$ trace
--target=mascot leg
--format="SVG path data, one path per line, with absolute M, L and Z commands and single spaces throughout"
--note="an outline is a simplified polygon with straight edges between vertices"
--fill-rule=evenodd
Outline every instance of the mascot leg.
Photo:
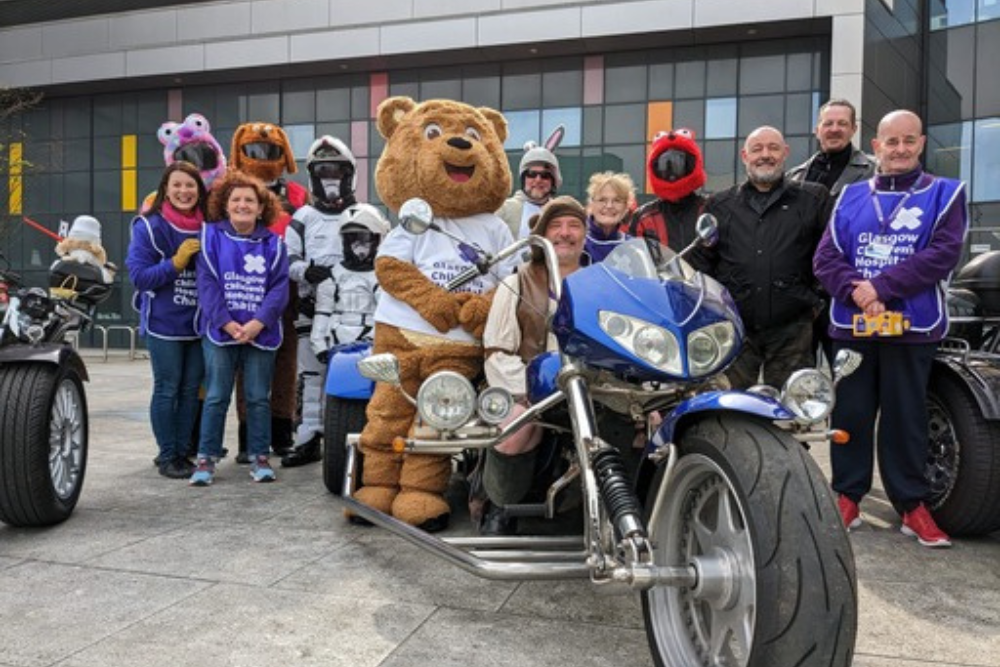
M 355 493 L 356 500 L 390 515 L 393 502 L 399 492 L 400 470 L 403 456 L 392 451 L 392 441 L 395 437 L 409 433 L 416 410 L 394 386 L 378 383 L 368 405 L 366 413 L 367 422 L 361 434 L 361 450 L 364 455 L 362 486 Z M 377 325 L 372 353 L 393 352 L 399 360 L 402 385 L 413 396 L 419 386 L 420 352 L 393 327 L 386 325 Z
M 448 528 L 450 507 L 444 495 L 447 490 L 452 470 L 450 457 L 445 455 L 408 454 L 404 458 L 400 478 L 401 491 L 393 503 L 391 514 L 402 521 L 420 527 L 429 532 L 435 532 Z M 419 378 L 423 379 L 440 370 L 452 370 L 472 379 L 482 367 L 482 347 L 471 345 L 452 344 L 421 349 Z

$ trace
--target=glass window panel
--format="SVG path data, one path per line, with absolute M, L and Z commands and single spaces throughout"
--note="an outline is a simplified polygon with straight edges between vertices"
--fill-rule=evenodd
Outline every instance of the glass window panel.
M 153 133 L 140 134 L 137 138 L 137 167 L 157 167 L 161 168 L 165 165 L 163 152 L 164 146 L 161 144 Z M 223 151 L 228 155 L 228 146 L 223 146 Z M 214 132 L 212 136 L 216 136 Z
M 927 170 L 934 174 L 966 181 L 970 181 L 972 158 L 972 122 L 961 122 L 946 125 L 930 126 L 927 131 L 927 141 L 925 151 L 925 157 Z
M 785 99 L 785 117 L 784 128 L 786 133 L 793 134 L 804 134 L 811 133 L 814 129 L 812 97 L 811 93 L 788 94 Z
M 320 123 L 315 126 L 315 138 L 320 136 L 327 135 L 337 138 L 348 144 L 350 143 L 350 123 L 346 121 L 345 122 L 327 123 Z M 305 151 L 301 156 L 296 152 L 297 157 L 305 157 Z
M 1000 117 L 976 120 L 974 132 L 975 144 L 972 185 L 972 201 L 995 201 L 1000 200 Z
M 693 131 L 697 139 L 701 139 L 705 137 L 705 104 L 703 100 L 688 100 L 686 101 L 675 102 L 673 107 L 674 127 L 669 129 L 677 129 L 686 128 Z
M 370 90 L 366 83 L 352 87 L 351 104 L 351 118 L 359 120 L 362 119 L 367 119 L 371 117 L 370 102 Z
M 466 77 L 463 82 L 463 90 L 462 99 L 473 106 L 485 106 L 496 109 L 500 109 L 500 77 L 498 68 L 491 67 L 487 70 L 466 70 Z
M 931 42 L 930 48 L 931 62 L 928 73 L 929 121 L 934 124 L 956 120 L 973 115 L 974 101 L 975 70 L 971 65 L 975 56 L 976 42 L 974 25 L 969 27 L 933 33 L 930 38 Z
M 282 124 L 309 123 L 315 121 L 316 111 L 316 94 L 314 90 L 286 90 L 282 95 Z
M 316 91 L 316 120 L 321 121 L 347 121 L 350 117 L 350 88 L 328 88 Z
M 155 169 L 148 168 L 146 169 L 141 168 L 137 170 L 138 196 L 140 200 L 144 199 L 147 195 L 151 193 L 155 194 L 157 188 L 162 175 L 162 167 Z
M 975 0 L 931 0 L 930 5 L 930 23 L 931 31 L 970 23 L 974 21 Z
M 814 146 L 813 137 L 809 136 L 786 136 L 785 139 L 790 151 L 789 157 L 787 159 L 785 165 L 786 170 L 804 162 L 812 155 Z
M 283 126 L 290 143 L 293 155 L 299 160 L 304 160 L 308 153 L 309 148 L 316 138 L 315 127 L 311 124 L 302 124 L 298 125 L 287 125 Z
M 993 19 L 1000 18 L 1000 0 L 979 0 L 977 20 L 981 22 Z
M 721 98 L 717 99 L 710 99 L 705 101 L 705 139 L 730 138 L 736 136 L 737 120 L 737 103 L 736 98 Z
M 70 101 L 66 106 L 64 118 L 64 136 L 69 137 L 89 137 L 91 133 L 91 111 L 89 99 L 76 99 Z
M 62 142 L 62 150 L 64 170 L 69 171 L 89 171 L 91 168 L 91 155 L 92 149 L 89 139 L 67 139 Z
M 52 190 L 53 175 L 45 173 L 33 173 L 22 178 L 22 208 L 23 214 L 38 221 L 39 216 L 50 213 L 54 211 L 52 199 L 49 194 Z M 32 229 L 31 234 L 38 233 Z M 6 209 L 6 198 L 4 204 Z M 44 238 L 39 235 L 39 239 Z
M 113 98 L 101 97 L 95 98 L 94 105 L 94 132 L 95 136 L 105 136 L 119 134 L 122 122 L 122 102 L 117 96 Z
M 376 121 L 371 121 L 368 133 L 369 141 L 369 155 L 374 157 L 370 162 L 375 163 L 383 151 L 385 144 L 385 140 L 378 131 Z
M 541 106 L 541 73 L 508 73 L 503 76 L 502 87 L 502 108 L 506 114 L 507 109 L 513 110 L 537 108 Z
M 440 99 L 461 99 L 462 91 L 462 83 L 460 79 L 439 79 L 435 80 L 426 80 L 421 83 L 419 100 Z
M 646 122 L 646 104 L 630 104 L 628 105 L 611 105 L 605 107 L 605 113 L 604 132 L 605 142 L 618 144 L 635 142 L 643 144 L 646 140 L 645 134 Z
M 599 145 L 603 143 L 603 107 L 599 106 L 587 106 L 583 108 L 583 144 L 589 146 Z
M 737 94 L 737 81 L 738 61 L 734 58 L 731 59 L 711 60 L 707 66 L 707 85 L 706 94 L 712 96 L 729 96 Z
M 571 59 L 554 62 L 546 62 L 547 71 L 542 74 L 542 106 L 547 107 L 563 107 L 581 105 L 583 101 L 583 73 L 581 60 L 576 59 Z
M 420 87 L 418 82 L 412 81 L 401 81 L 399 82 L 391 82 L 389 88 L 389 96 L 407 96 L 415 99 L 419 99 L 419 91 Z
M 582 201 L 581 197 L 585 191 L 587 181 L 591 172 L 583 172 L 582 168 L 583 162 L 581 155 L 581 149 L 566 150 L 559 148 L 558 155 L 563 184 L 559 191 L 560 194 L 568 194 Z M 518 176 L 514 175 L 515 181 Z M 512 174 L 516 174 L 515 170 Z
M 49 137 L 52 133 L 52 115 L 47 107 L 43 106 L 26 111 L 22 115 L 21 120 L 26 133 L 30 136 Z M 8 125 L 0 126 L 0 136 L 7 138 L 13 136 Z
M 75 212 L 85 212 L 93 210 L 91 203 L 91 175 L 89 171 L 64 174 L 64 210 Z
M 647 70 L 645 65 L 630 65 L 619 67 L 607 67 L 605 71 L 605 103 L 645 101 L 647 90 Z
M 504 145 L 505 150 L 512 151 L 521 151 L 527 141 L 540 142 L 540 111 L 533 111 L 509 111 L 504 113 L 508 126 L 508 137 Z
M 120 171 L 102 171 L 94 171 L 93 185 L 94 189 L 93 207 L 90 210 L 98 211 L 103 210 L 114 210 L 120 208 L 121 200 L 121 190 L 120 185 L 121 179 L 121 175 Z
M 120 168 L 121 164 L 121 141 L 120 137 L 96 137 L 93 141 L 93 169 L 109 169 Z
M 813 53 L 791 53 L 787 55 L 786 88 L 789 91 L 808 91 L 813 87 L 812 76 L 812 67 Z
M 697 98 L 705 96 L 705 73 L 706 65 L 704 61 L 691 61 L 676 63 L 675 88 L 675 97 L 679 99 L 688 98 Z
M 741 59 L 740 80 L 740 91 L 741 95 L 783 92 L 785 85 L 785 55 L 780 55 L 745 57 Z
M 737 160 L 737 142 L 733 140 L 711 140 L 702 142 L 702 147 L 707 177 L 705 189 L 711 193 L 720 192 L 730 187 L 736 182 L 737 174 L 736 168 Z
M 742 97 L 739 102 L 737 136 L 744 137 L 760 126 L 767 125 L 782 129 L 784 125 L 784 109 L 779 96 L 769 95 L 768 96 Z
M 1000 20 L 982 24 L 978 27 L 976 61 L 976 93 L 975 116 L 979 117 L 1000 115 L 1000 79 L 995 68 L 1000 61 Z
M 564 135 L 559 145 L 561 147 L 572 147 L 581 145 L 582 127 L 582 111 L 580 107 L 560 109 L 548 109 L 542 111 L 541 129 L 546 139 L 557 126 L 563 125 L 565 129 Z
M 167 120 L 167 98 L 165 92 L 140 94 L 137 98 L 137 134 L 154 136 L 162 123 Z
M 234 96 L 238 95 L 238 89 L 233 86 L 214 87 L 204 86 L 184 88 L 182 95 L 182 116 L 178 118 L 167 118 L 166 112 L 160 120 L 160 124 L 167 121 L 180 122 L 191 113 L 200 113 L 208 119 L 214 130 L 217 125 L 227 125 L 216 112 L 216 100 L 227 100 L 231 108 L 235 103 Z M 237 112 L 231 119 L 233 127 L 239 124 L 239 116 Z
M 607 146 L 603 154 L 600 168 L 587 172 L 584 176 L 583 183 L 589 182 L 590 175 L 598 171 L 624 172 L 629 174 L 635 182 L 640 183 L 644 181 L 646 150 L 646 144 L 640 145 L 623 145 Z M 585 197 L 585 187 L 581 187 L 581 192 L 576 193 L 580 197 Z
M 673 63 L 658 63 L 649 66 L 649 100 L 654 101 L 666 101 L 673 99 L 674 67 Z

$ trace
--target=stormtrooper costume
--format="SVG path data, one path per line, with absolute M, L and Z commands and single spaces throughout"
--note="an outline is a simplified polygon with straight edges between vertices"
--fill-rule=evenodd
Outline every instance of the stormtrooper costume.
M 332 276 L 318 285 L 316 291 L 316 308 L 311 335 L 312 350 L 321 363 L 326 363 L 330 349 L 336 345 L 371 339 L 374 325 L 374 313 L 378 297 L 378 284 L 374 270 L 374 262 L 380 241 L 390 230 L 389 223 L 378 209 L 368 204 L 360 203 L 345 210 L 346 218 L 340 230 L 344 257 L 343 261 L 333 268 Z
M 340 229 L 346 218 L 346 210 L 356 204 L 355 193 L 357 178 L 355 158 L 344 142 L 325 134 L 316 140 L 309 149 L 306 162 L 313 203 L 297 210 L 285 234 L 289 255 L 289 276 L 298 286 L 300 309 L 295 325 L 298 342 L 298 382 L 301 394 L 301 421 L 296 430 L 294 448 L 281 459 L 283 467 L 293 467 L 320 460 L 321 456 L 320 444 L 323 431 L 322 410 L 325 367 L 311 351 L 310 338 L 315 311 L 316 286 L 331 277 L 334 269 L 344 259 Z

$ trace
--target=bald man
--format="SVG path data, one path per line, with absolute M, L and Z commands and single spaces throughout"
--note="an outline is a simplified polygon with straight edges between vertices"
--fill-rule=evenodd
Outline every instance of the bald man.
M 843 191 L 814 259 L 814 272 L 831 296 L 830 330 L 835 350 L 846 348 L 858 350 L 865 356 L 859 370 L 839 384 L 832 425 L 852 434 L 848 445 L 831 447 L 832 482 L 844 524 L 849 529 L 862 525 L 859 504 L 872 486 L 876 416 L 879 467 L 887 495 L 902 518 L 901 531 L 929 547 L 949 547 L 950 539 L 936 524 L 925 503 L 931 492 L 924 471 L 929 443 L 926 390 L 937 345 L 948 329 L 946 298 L 947 283 L 960 258 L 968 225 L 965 183 L 924 173 L 919 162 L 925 143 L 920 117 L 901 109 L 883 117 L 872 144 L 879 171 L 871 180 L 849 185 Z M 854 319 L 863 313 L 872 316 L 895 312 L 906 316 L 910 327 L 899 336 L 860 336 Z
M 754 130 L 746 139 L 741 154 L 747 177 L 745 182 L 710 197 L 704 209 L 718 219 L 720 234 L 719 241 L 713 248 L 699 248 L 692 257 L 693 264 L 722 281 L 736 301 L 747 334 L 740 354 L 726 374 L 734 388 L 746 388 L 759 382 L 761 374 L 765 383 L 780 388 L 794 370 L 815 365 L 812 343 L 812 322 L 823 306 L 812 271 L 812 258 L 828 218 L 831 202 L 828 190 L 819 184 L 790 182 L 784 175 L 789 149 L 780 131 L 773 127 L 764 126 Z

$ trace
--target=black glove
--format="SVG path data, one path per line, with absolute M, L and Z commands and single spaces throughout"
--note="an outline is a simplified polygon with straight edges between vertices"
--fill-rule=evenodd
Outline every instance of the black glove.
M 327 365 L 329 352 L 325 350 L 316 354 L 316 357 L 320 364 Z
M 332 276 L 331 268 L 326 266 L 317 266 L 311 261 L 304 274 L 305 279 L 311 284 L 315 285 Z

